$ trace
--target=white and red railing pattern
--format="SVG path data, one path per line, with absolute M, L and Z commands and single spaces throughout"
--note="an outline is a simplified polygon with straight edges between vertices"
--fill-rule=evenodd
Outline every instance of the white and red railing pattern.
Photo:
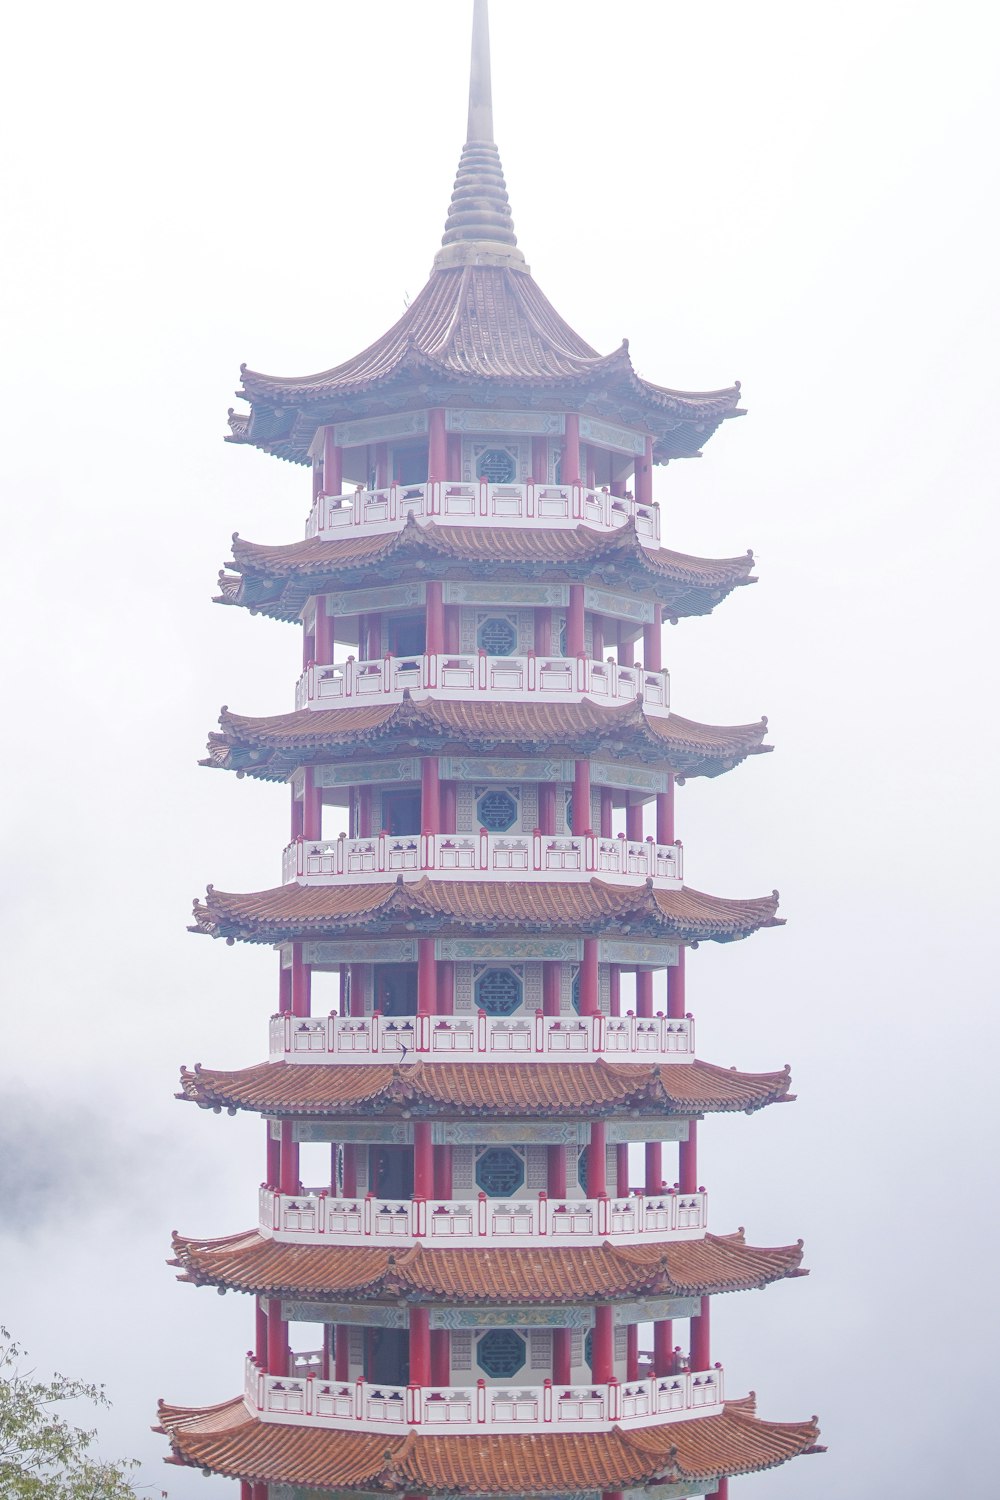
M 386 1018 L 379 1013 L 351 1018 L 334 1014 L 306 1018 L 285 1013 L 270 1017 L 270 1060 L 297 1063 L 355 1063 L 381 1057 L 398 1064 L 420 1060 L 439 1062 L 589 1062 L 604 1057 L 616 1062 L 636 1059 L 653 1064 L 691 1064 L 695 1055 L 695 1026 L 692 1016 L 674 1019 L 663 1016 L 546 1016 L 541 1010 L 508 1017 L 492 1017 L 479 1009 L 473 1016 L 421 1014 Z
M 614 1426 L 646 1426 L 719 1414 L 724 1404 L 724 1377 L 721 1365 L 707 1371 L 684 1371 L 673 1375 L 577 1386 L 555 1384 L 547 1378 L 541 1385 L 487 1384 L 482 1378 L 473 1386 L 393 1386 L 360 1379 L 340 1383 L 317 1374 L 278 1376 L 266 1374 L 248 1355 L 245 1385 L 245 1404 L 260 1420 L 301 1426 L 403 1431 L 411 1427 L 441 1427 L 453 1432 L 601 1431 Z
M 472 526 L 531 527 L 541 529 L 573 529 L 581 525 L 596 530 L 614 531 L 632 521 L 644 546 L 658 546 L 660 539 L 659 507 L 581 484 L 515 483 L 441 481 L 412 484 L 395 483 L 381 489 L 359 489 L 342 495 L 321 495 L 315 500 L 306 525 L 306 537 L 334 538 L 340 536 L 387 533 L 402 528 L 411 512 L 417 520 Z
M 683 875 L 683 851 L 681 843 L 658 844 L 650 837 L 639 842 L 622 836 L 605 838 L 590 832 L 578 835 L 491 833 L 481 829 L 476 833 L 392 835 L 382 832 L 370 837 L 317 840 L 298 837 L 284 848 L 282 860 L 282 883 L 317 884 L 374 882 L 425 878 L 536 881 L 587 881 L 596 876 L 614 879 L 617 883 L 640 886 L 650 879 L 661 888 L 679 888 Z
M 295 709 L 327 709 L 367 702 L 401 702 L 404 690 L 417 699 L 430 693 L 441 699 L 472 700 L 485 696 L 492 700 L 566 703 L 589 699 L 599 704 L 621 705 L 641 697 L 646 711 L 652 715 L 669 713 L 670 684 L 668 672 L 588 658 L 548 656 L 532 652 L 514 656 L 491 656 L 481 650 L 476 652 L 404 655 L 326 664 L 309 663 L 296 684 Z
M 677 1187 L 652 1196 L 641 1192 L 622 1197 L 551 1199 L 544 1191 L 531 1198 L 495 1199 L 480 1193 L 473 1198 L 456 1200 L 390 1199 L 371 1193 L 355 1198 L 332 1196 L 324 1188 L 287 1196 L 262 1184 L 259 1196 L 259 1227 L 265 1236 L 290 1243 L 376 1243 L 408 1246 L 418 1241 L 438 1247 L 460 1248 L 487 1244 L 516 1248 L 536 1246 L 589 1245 L 701 1238 L 708 1226 L 707 1192 L 681 1193 Z

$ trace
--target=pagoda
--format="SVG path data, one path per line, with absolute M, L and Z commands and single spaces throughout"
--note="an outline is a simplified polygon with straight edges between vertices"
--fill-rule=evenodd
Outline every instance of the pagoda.
M 391 330 L 353 359 L 309 378 L 275 378 L 242 368 L 246 414 L 230 413 L 230 440 L 309 467 L 313 494 L 304 540 L 265 546 L 235 537 L 218 602 L 302 627 L 302 667 L 292 712 L 265 719 L 223 710 L 205 765 L 289 786 L 292 824 L 279 886 L 246 894 L 209 890 L 195 906 L 193 931 L 277 950 L 278 993 L 266 1061 L 242 1070 L 184 1069 L 181 1096 L 205 1109 L 255 1112 L 265 1119 L 264 1173 L 255 1227 L 214 1240 L 174 1234 L 180 1280 L 251 1295 L 257 1316 L 241 1394 L 212 1408 L 159 1407 L 173 1462 L 239 1480 L 242 1500 L 320 1500 L 324 1497 L 572 1496 L 576 1500 L 727 1495 L 728 1479 L 818 1450 L 816 1420 L 762 1421 L 751 1396 L 727 1393 L 709 1328 L 714 1297 L 801 1275 L 802 1244 L 759 1248 L 737 1230 L 710 1231 L 697 1124 L 709 1112 L 751 1112 L 792 1099 L 788 1069 L 753 1074 L 699 1060 L 685 986 L 687 951 L 778 925 L 776 894 L 733 900 L 686 887 L 674 789 L 688 777 L 718 775 L 765 751 L 766 721 L 720 728 L 675 714 L 660 645 L 663 622 L 706 613 L 752 579 L 752 555 L 706 561 L 667 549 L 652 488 L 653 466 L 698 453 L 720 424 L 740 415 L 738 387 L 697 394 L 657 387 L 634 373 L 627 345 L 602 357 L 562 320 L 535 283 L 516 239 L 493 129 L 486 0 L 475 0 L 468 128 L 442 241 L 426 285 Z

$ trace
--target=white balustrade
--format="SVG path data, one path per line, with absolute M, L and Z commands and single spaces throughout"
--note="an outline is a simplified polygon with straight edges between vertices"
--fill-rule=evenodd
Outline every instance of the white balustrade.
M 318 496 L 306 524 L 306 536 L 327 539 L 347 536 L 390 533 L 404 527 L 410 514 L 419 520 L 435 519 L 440 524 L 543 529 L 572 529 L 580 526 L 610 532 L 632 521 L 644 546 L 657 547 L 660 539 L 660 518 L 657 504 L 645 505 L 627 497 L 612 496 L 606 488 L 591 488 L 581 484 L 495 483 L 479 480 L 469 483 L 444 481 L 405 485 L 401 483 L 371 490 L 361 487 L 347 494 Z
M 393 835 L 383 832 L 370 837 L 348 838 L 344 833 L 334 840 L 311 840 L 299 837 L 286 846 L 282 858 L 282 879 L 284 884 L 385 883 L 401 875 L 404 879 L 433 878 L 452 879 L 466 874 L 480 880 L 516 879 L 521 881 L 613 879 L 617 884 L 640 886 L 650 878 L 658 888 L 679 888 L 684 873 L 682 844 L 657 844 L 651 837 L 644 841 L 600 837 L 590 832 L 580 835 L 507 834 L 482 831 L 475 833 Z
M 263 1422 L 316 1428 L 406 1431 L 410 1428 L 435 1427 L 460 1432 L 602 1431 L 617 1425 L 628 1429 L 720 1414 L 724 1403 L 724 1372 L 718 1365 L 712 1370 L 580 1386 L 564 1386 L 545 1379 L 540 1385 L 492 1384 L 480 1379 L 473 1387 L 394 1386 L 360 1379 L 343 1382 L 326 1378 L 322 1371 L 322 1353 L 291 1357 L 292 1371 L 286 1376 L 269 1375 L 248 1355 L 243 1398 L 249 1412 Z
M 538 655 L 533 652 L 516 656 L 490 656 L 484 652 L 395 656 L 328 664 L 310 663 L 297 681 L 295 707 L 322 710 L 364 702 L 400 702 L 406 689 L 415 700 L 431 696 L 439 699 L 568 702 L 590 699 L 606 705 L 626 704 L 641 696 L 646 710 L 654 716 L 669 713 L 669 672 L 587 658 Z
M 695 1055 L 694 1018 L 621 1016 L 547 1016 L 540 1009 L 497 1018 L 478 1009 L 473 1016 L 419 1014 L 387 1018 L 378 1013 L 354 1018 L 333 1014 L 323 1017 L 300 1017 L 285 1013 L 271 1017 L 269 1027 L 269 1059 L 297 1063 L 352 1063 L 382 1057 L 397 1063 L 411 1063 L 421 1059 L 437 1062 L 510 1062 L 522 1059 L 538 1062 L 593 1061 L 605 1056 L 617 1061 L 636 1059 L 651 1063 L 691 1064 Z
M 707 1193 L 683 1193 L 675 1189 L 654 1196 L 639 1192 L 626 1196 L 552 1200 L 544 1191 L 532 1197 L 500 1199 L 480 1194 L 460 1200 L 387 1199 L 370 1192 L 353 1198 L 330 1195 L 325 1189 L 304 1189 L 299 1195 L 288 1195 L 262 1185 L 259 1194 L 259 1230 L 264 1236 L 288 1243 L 391 1243 L 408 1246 L 420 1241 L 444 1247 L 459 1247 L 470 1244 L 500 1244 L 516 1248 L 562 1244 L 595 1245 L 610 1241 L 625 1243 L 702 1238 L 707 1227 Z

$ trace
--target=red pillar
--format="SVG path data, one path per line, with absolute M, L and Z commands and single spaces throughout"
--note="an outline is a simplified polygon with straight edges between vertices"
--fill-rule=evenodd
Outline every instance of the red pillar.
M 638 970 L 636 974 L 636 1014 L 641 1017 L 651 1017 L 653 1013 L 653 975 L 651 970 Z
M 634 497 L 636 502 L 645 505 L 652 503 L 653 443 L 652 437 L 647 436 L 645 444 L 645 453 L 643 458 L 636 461 L 634 490 Z
M 534 611 L 534 649 L 537 654 L 546 656 L 552 654 L 552 612 L 550 608 L 536 607 Z
M 658 1376 L 670 1374 L 673 1368 L 673 1328 L 672 1321 L 668 1319 L 654 1322 L 654 1374 Z
M 436 833 L 441 832 L 441 785 L 439 775 L 439 758 L 435 756 L 423 756 L 421 760 L 421 828 L 423 832 Z
M 437 1010 L 437 961 L 435 955 L 435 940 L 431 938 L 420 938 L 418 942 L 418 995 L 417 1004 L 419 1013 L 435 1014 Z
M 543 967 L 543 1011 L 545 1015 L 556 1016 L 560 1013 L 561 991 L 561 965 L 557 962 L 544 962 Z
M 426 1121 L 414 1122 L 414 1196 L 429 1199 L 434 1199 L 434 1153 L 431 1136 L 431 1123 Z
M 448 1386 L 450 1382 L 450 1335 L 447 1329 L 435 1329 L 430 1331 L 430 1361 L 431 1385 L 438 1387 Z
M 357 836 L 363 838 L 372 837 L 374 832 L 373 825 L 373 789 L 369 784 L 358 788 L 358 821 Z
M 427 582 L 426 589 L 426 626 L 425 647 L 427 655 L 439 655 L 445 652 L 445 630 L 442 582 Z
M 668 784 L 666 792 L 656 795 L 656 841 L 661 844 L 672 844 L 675 840 L 675 775 L 671 771 L 668 775 Z
M 599 661 L 603 660 L 604 646 L 604 617 L 596 614 L 592 616 L 592 642 L 591 655 L 594 660 Z
M 293 1136 L 293 1121 L 283 1120 L 280 1125 L 279 1168 L 279 1182 L 280 1192 L 285 1195 L 295 1196 L 299 1191 L 299 1147 Z
M 423 1386 L 431 1386 L 429 1310 L 425 1307 L 411 1304 L 409 1311 L 409 1384 Z
M 620 1017 L 621 1013 L 621 990 L 620 986 L 621 976 L 621 966 L 616 964 L 609 967 L 609 1010 L 611 1016 Z
M 547 835 L 554 835 L 556 831 L 556 784 L 549 782 L 541 782 L 538 786 L 538 826 L 541 833 Z
M 547 1146 L 547 1189 L 548 1195 L 551 1199 L 562 1200 L 566 1198 L 567 1186 L 567 1147 L 558 1145 Z
M 315 771 L 313 766 L 306 766 L 304 770 L 303 820 L 302 834 L 308 840 L 316 840 L 322 837 L 322 789 L 315 785 Z
M 324 596 L 319 596 L 316 600 L 315 645 L 315 658 L 317 662 L 326 664 L 332 662 L 334 657 L 334 617 L 328 616 Z
M 334 1332 L 334 1377 L 339 1383 L 348 1382 L 350 1369 L 349 1358 L 349 1329 L 347 1325 L 336 1325 Z
M 292 1008 L 292 971 L 290 966 L 285 966 L 282 955 L 279 959 L 280 966 L 279 971 L 279 1013 L 284 1014 L 290 1013 Z
M 662 1142 L 646 1142 L 644 1149 L 645 1183 L 645 1192 L 649 1195 L 658 1195 L 662 1190 L 663 1181 L 662 1158 Z
M 452 482 L 459 481 L 461 477 L 461 435 L 457 433 L 448 433 L 447 438 L 447 479 Z
M 584 943 L 583 961 L 580 972 L 580 1015 L 595 1015 L 599 1013 L 598 954 L 598 939 L 585 938 Z
M 709 1296 L 700 1298 L 700 1315 L 691 1319 L 690 1344 L 690 1368 L 695 1371 L 709 1370 L 711 1364 Z
M 595 1321 L 592 1345 L 592 1357 L 591 1374 L 595 1384 L 607 1384 L 614 1374 L 614 1348 L 613 1309 L 609 1306 L 598 1306 L 595 1310 Z
M 723 1476 L 719 1480 L 717 1489 L 710 1494 L 705 1500 L 728 1500 L 729 1493 L 728 1476 Z
M 364 983 L 366 966 L 362 964 L 349 964 L 349 981 L 350 1014 L 357 1017 L 364 1014 Z
M 697 1120 L 691 1119 L 688 1123 L 688 1140 L 680 1143 L 679 1154 L 679 1183 L 680 1191 L 685 1194 L 695 1193 L 698 1188 L 697 1147 Z
M 354 1198 L 357 1194 L 357 1152 L 358 1148 L 356 1143 L 346 1142 L 344 1146 L 343 1173 L 343 1197 L 348 1198 Z
M 433 1147 L 434 1197 L 438 1200 L 450 1201 L 453 1195 L 452 1152 L 452 1146 L 445 1144 Z
M 458 606 L 452 605 L 444 605 L 444 649 L 447 654 L 457 653 L 460 648 L 460 612 Z
M 607 1194 L 606 1145 L 606 1130 L 605 1121 L 592 1121 L 590 1131 L 590 1142 L 587 1159 L 587 1197 L 593 1199 Z
M 606 839 L 613 837 L 613 793 L 611 789 L 606 787 L 600 789 L 600 837 Z
M 323 481 L 324 493 L 328 495 L 340 495 L 343 491 L 343 448 L 335 444 L 333 429 L 329 426 L 324 432 Z
M 634 643 L 628 636 L 628 628 L 624 622 L 620 622 L 618 636 L 618 661 L 620 665 L 632 665 L 634 661 Z
M 433 482 L 446 480 L 447 476 L 447 438 L 444 408 L 432 408 L 429 413 L 428 472 L 428 479 Z
M 585 654 L 584 585 L 571 583 L 569 593 L 569 604 L 567 616 L 566 649 L 569 657 L 573 658 Z
M 627 1328 L 626 1373 L 626 1379 L 631 1382 L 638 1379 L 639 1364 L 638 1325 L 630 1323 Z
M 629 1148 L 627 1143 L 623 1143 L 616 1146 L 616 1175 L 615 1192 L 618 1197 L 627 1197 L 630 1191 L 629 1170 Z
M 572 833 L 576 835 L 582 835 L 590 829 L 590 769 L 589 760 L 579 759 L 574 762 L 575 770 L 574 775 Z
M 652 671 L 660 671 L 662 667 L 662 606 L 654 603 L 653 610 L 653 621 L 644 627 L 643 634 L 644 643 L 643 648 L 643 659 L 645 668 Z
M 440 1015 L 452 1015 L 454 1011 L 454 986 L 455 976 L 454 963 L 450 961 L 437 961 L 437 1002 L 436 1013 Z
M 644 808 L 642 802 L 637 800 L 633 801 L 629 800 L 626 807 L 626 836 L 628 840 L 641 842 L 644 837 Z
M 531 477 L 537 485 L 544 485 L 548 479 L 548 440 L 544 437 L 532 437 Z
M 557 1385 L 566 1385 L 570 1383 L 572 1367 L 571 1362 L 571 1336 L 569 1328 L 555 1328 L 553 1332 L 553 1383 Z
M 454 780 L 440 781 L 440 832 L 453 835 L 456 831 L 457 815 L 457 786 Z
M 678 963 L 668 967 L 668 1017 L 672 1019 L 682 1019 L 686 1014 L 685 960 L 686 948 L 681 946 L 678 953 Z
M 292 945 L 292 963 L 290 973 L 290 987 L 291 1013 L 296 1016 L 309 1016 L 311 1012 L 311 967 L 303 961 L 303 945 L 295 941 Z
M 388 458 L 388 449 L 386 443 L 376 443 L 375 448 L 375 466 L 376 472 L 375 485 L 376 489 L 382 489 L 387 487 L 389 483 Z
M 580 483 L 580 453 L 579 416 L 575 413 L 567 413 L 565 420 L 565 437 L 561 465 L 561 482 L 567 485 Z
M 267 1306 L 267 1373 L 271 1375 L 286 1376 L 288 1372 L 289 1356 L 288 1329 L 281 1317 L 281 1302 L 277 1299 L 269 1299 Z

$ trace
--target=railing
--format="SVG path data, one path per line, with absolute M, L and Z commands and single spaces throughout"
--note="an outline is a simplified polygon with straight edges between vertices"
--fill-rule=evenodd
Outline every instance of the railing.
M 639 665 L 620 665 L 612 659 L 603 662 L 585 657 L 556 657 L 532 652 L 515 656 L 492 656 L 480 651 L 468 653 L 418 654 L 324 664 L 310 663 L 297 681 L 295 708 L 328 709 L 364 701 L 399 702 L 405 689 L 418 698 L 430 693 L 442 699 L 471 700 L 485 695 L 492 700 L 574 702 L 586 697 L 603 704 L 623 704 L 642 696 L 644 708 L 652 715 L 669 713 L 669 673 L 664 670 L 648 670 Z
M 634 1243 L 700 1238 L 707 1228 L 707 1193 L 682 1193 L 676 1189 L 649 1196 L 642 1192 L 623 1197 L 552 1199 L 543 1191 L 534 1197 L 508 1199 L 490 1198 L 483 1193 L 467 1200 L 390 1199 L 371 1193 L 355 1198 L 332 1196 L 325 1189 L 307 1190 L 293 1197 L 262 1185 L 259 1197 L 259 1227 L 265 1236 L 288 1243 L 377 1243 L 408 1246 L 418 1241 L 438 1247 L 462 1248 L 471 1244 L 499 1244 L 511 1248 L 568 1244 Z
M 355 1063 L 381 1057 L 398 1064 L 420 1060 L 437 1062 L 591 1062 L 605 1056 L 614 1061 L 640 1060 L 651 1064 L 691 1064 L 695 1055 L 695 1028 L 693 1018 L 621 1016 L 548 1016 L 538 1010 L 508 1017 L 493 1017 L 480 1010 L 473 1016 L 419 1014 L 393 1018 L 380 1015 L 299 1017 L 284 1013 L 270 1018 L 270 1060 L 297 1063 Z
M 512 483 L 494 485 L 483 480 L 469 483 L 443 481 L 407 485 L 397 484 L 374 490 L 359 488 L 350 494 L 318 496 L 307 521 L 306 536 L 329 539 L 337 536 L 386 533 L 402 528 L 411 512 L 417 520 L 434 519 L 444 524 L 570 529 L 582 526 L 598 530 L 615 530 L 632 521 L 645 546 L 657 546 L 660 539 L 659 506 L 611 495 L 607 489 L 574 484 Z
M 657 844 L 651 836 L 643 842 L 620 837 L 602 838 L 590 832 L 578 835 L 491 833 L 481 829 L 478 833 L 392 835 L 382 832 L 375 836 L 349 839 L 344 833 L 334 840 L 295 839 L 283 850 L 282 883 L 310 884 L 384 882 L 402 875 L 404 879 L 437 878 L 516 879 L 520 881 L 586 881 L 595 876 L 612 878 L 618 883 L 640 886 L 650 877 L 659 888 L 679 888 L 683 874 L 682 844 Z
M 708 1371 L 577 1386 L 555 1384 L 547 1378 L 541 1385 L 487 1384 L 482 1378 L 472 1387 L 393 1386 L 360 1379 L 343 1382 L 325 1379 L 319 1374 L 276 1376 L 265 1373 L 248 1355 L 245 1384 L 245 1404 L 261 1421 L 301 1426 L 402 1431 L 411 1427 L 447 1427 L 451 1432 L 472 1431 L 512 1432 L 608 1430 L 612 1426 L 637 1427 L 720 1414 L 724 1400 L 724 1374 L 720 1365 Z

